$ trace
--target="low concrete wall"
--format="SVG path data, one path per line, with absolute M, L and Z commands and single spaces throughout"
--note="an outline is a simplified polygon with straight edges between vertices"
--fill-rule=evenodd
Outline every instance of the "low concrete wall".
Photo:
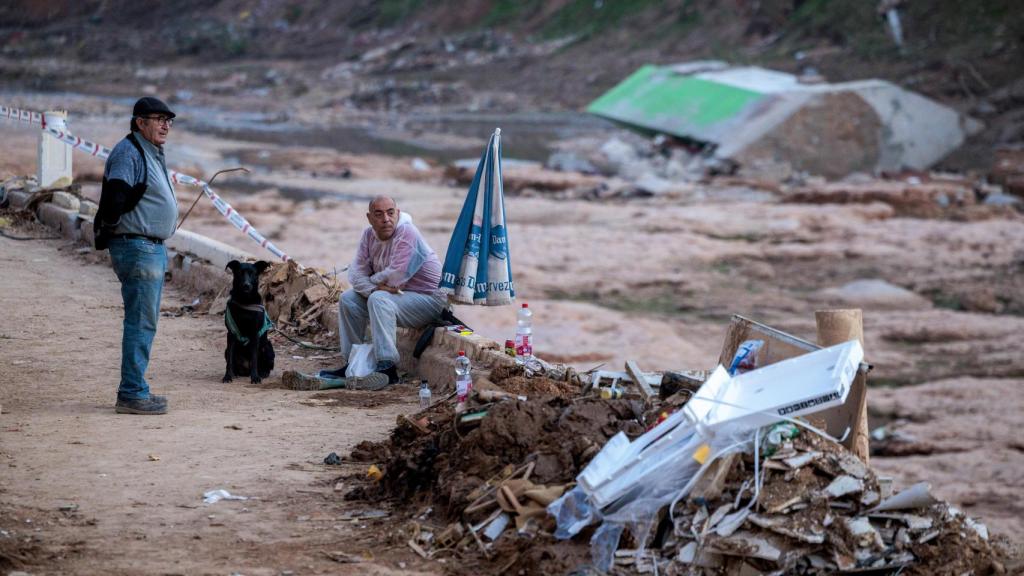
M 459 351 L 464 351 L 471 360 L 475 377 L 486 377 L 495 366 L 512 364 L 515 360 L 504 354 L 498 342 L 476 335 L 463 336 L 440 328 L 436 329 L 431 343 L 418 360 L 411 355 L 422 331 L 400 328 L 398 332 L 398 345 L 401 357 L 399 368 L 421 379 L 427 379 L 435 393 L 445 394 L 454 389 L 454 363 Z M 230 274 L 225 273 L 224 268 L 229 261 L 255 259 L 253 255 L 204 236 L 180 229 L 166 244 L 168 251 L 168 271 L 171 281 L 193 293 L 218 293 L 230 285 Z M 68 239 L 81 241 L 91 246 L 94 242 L 93 219 L 94 204 L 82 202 L 80 208 L 81 212 L 60 207 L 50 202 L 40 203 L 36 211 L 38 219 Z M 27 206 L 31 193 L 12 191 L 8 193 L 12 207 L 23 209 Z M 325 327 L 338 335 L 337 314 L 328 314 Z M 67 206 L 66 198 L 61 201 Z

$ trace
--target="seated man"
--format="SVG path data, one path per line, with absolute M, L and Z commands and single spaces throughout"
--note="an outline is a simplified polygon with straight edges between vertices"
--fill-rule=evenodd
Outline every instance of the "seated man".
M 442 267 L 438 258 L 407 215 L 403 217 L 393 198 L 378 196 L 370 202 L 367 216 L 370 226 L 364 230 L 355 258 L 348 271 L 351 287 L 342 294 L 339 301 L 339 328 L 342 357 L 348 359 L 353 344 L 363 344 L 368 321 L 378 371 L 358 380 L 358 388 L 378 389 L 398 381 L 397 366 L 399 355 L 396 344 L 396 327 L 421 328 L 438 319 L 447 299 L 438 290 Z M 321 371 L 320 376 L 344 378 L 347 364 L 340 369 Z

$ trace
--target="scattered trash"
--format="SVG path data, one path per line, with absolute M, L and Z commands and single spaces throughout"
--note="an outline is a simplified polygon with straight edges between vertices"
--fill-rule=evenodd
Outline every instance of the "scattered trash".
M 148 460 L 151 461 L 159 461 L 160 459 L 161 458 L 157 455 L 153 454 L 149 454 L 148 456 Z
M 337 453 L 331 452 L 324 460 L 324 464 L 329 465 L 338 465 L 342 464 L 342 460 Z
M 446 554 L 479 556 L 482 571 L 535 573 L 548 567 L 523 549 L 536 549 L 552 560 L 579 550 L 578 534 L 589 537 L 589 561 L 597 571 L 700 575 L 772 573 L 827 574 L 880 569 L 892 573 L 912 567 L 917 572 L 984 573 L 996 558 L 984 526 L 932 498 L 924 485 L 890 496 L 891 479 L 881 478 L 846 448 L 824 433 L 822 411 L 842 404 L 862 367 L 863 352 L 857 340 L 822 349 L 810 348 L 787 360 L 779 358 L 780 335 L 760 336 L 760 353 L 750 344 L 741 360 L 758 358 L 750 370 L 731 377 L 726 369 L 645 374 L 632 362 L 623 373 L 593 371 L 587 378 L 548 364 L 497 366 L 478 380 L 478 389 L 467 396 L 465 411 L 456 417 L 450 396 L 411 416 L 401 416 L 388 442 L 358 444 L 351 459 L 369 463 L 366 482 L 355 482 L 345 499 L 410 502 L 433 509 L 436 529 L 426 525 L 423 514 L 409 522 L 404 542 L 420 557 L 441 562 Z M 636 381 L 669 389 L 646 395 Z M 750 339 L 746 335 L 730 340 L 736 347 Z
M 377 482 L 383 477 L 383 473 L 377 465 L 371 465 L 367 471 L 366 477 L 372 481 Z
M 758 355 L 764 344 L 764 340 L 747 340 L 740 345 L 735 354 L 729 367 L 729 374 L 733 376 L 754 370 L 758 367 Z
M 245 496 L 233 495 L 224 489 L 215 489 L 203 493 L 203 502 L 207 505 L 215 503 L 221 500 L 247 500 L 250 498 Z

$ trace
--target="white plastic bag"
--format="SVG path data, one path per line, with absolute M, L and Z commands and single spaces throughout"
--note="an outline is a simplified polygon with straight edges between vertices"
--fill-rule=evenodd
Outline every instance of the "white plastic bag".
M 349 355 L 347 368 L 345 374 L 346 377 L 361 377 L 369 375 L 376 370 L 376 361 L 372 344 L 354 344 L 351 349 Z

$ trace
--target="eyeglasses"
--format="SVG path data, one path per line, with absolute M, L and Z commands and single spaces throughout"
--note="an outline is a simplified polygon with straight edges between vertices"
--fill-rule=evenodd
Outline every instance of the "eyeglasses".
M 175 119 L 161 116 L 144 116 L 141 118 L 154 121 L 162 125 L 166 125 L 168 127 L 172 127 Z

